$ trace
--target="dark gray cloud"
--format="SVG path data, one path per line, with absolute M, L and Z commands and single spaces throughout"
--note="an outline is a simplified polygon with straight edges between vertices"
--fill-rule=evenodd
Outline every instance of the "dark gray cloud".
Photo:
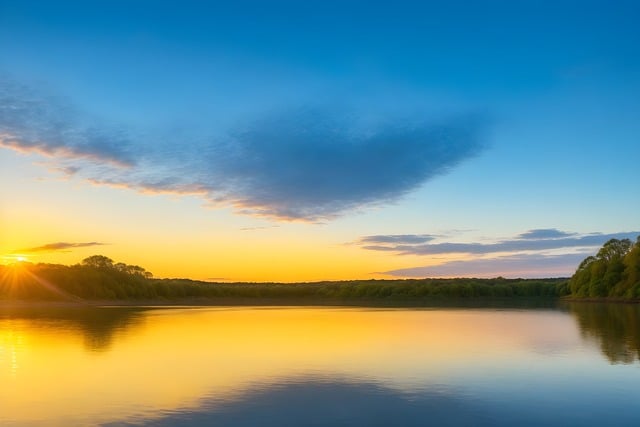
M 129 151 L 132 146 L 125 133 L 113 127 L 93 126 L 82 122 L 80 115 L 76 112 L 61 99 L 43 96 L 38 92 L 0 76 L 0 146 L 24 152 L 37 152 L 44 155 L 71 158 L 82 158 L 98 161 L 104 161 L 123 166 L 131 166 L 135 163 L 133 155 Z
M 371 250 L 393 252 L 403 255 L 431 255 L 454 254 L 466 254 L 481 255 L 505 252 L 539 251 L 575 248 L 580 247 L 595 247 L 600 246 L 611 238 L 620 239 L 628 238 L 634 239 L 640 232 L 636 231 L 605 234 L 599 233 L 580 235 L 558 231 L 544 230 L 543 234 L 537 232 L 540 230 L 531 230 L 514 238 L 491 243 L 472 242 L 468 243 L 449 242 L 423 243 L 411 244 L 406 240 L 402 242 L 384 242 L 378 241 L 376 245 L 370 245 L 365 241 L 359 240 L 358 242 L 364 249 Z M 538 235 L 568 236 L 564 237 L 545 238 Z M 521 238 L 528 235 L 537 237 Z M 414 235 L 418 238 L 423 235 Z
M 14 253 L 28 253 L 47 252 L 64 251 L 79 248 L 105 245 L 105 243 L 97 242 L 69 243 L 71 242 L 54 242 L 56 243 L 51 243 L 40 246 L 29 248 L 25 248 L 14 251 Z
M 98 184 L 131 188 L 142 192 L 188 194 L 199 194 L 213 205 L 231 206 L 241 213 L 285 220 L 321 221 L 364 208 L 392 203 L 437 175 L 445 173 L 463 161 L 479 153 L 485 147 L 483 135 L 484 120 L 478 117 L 460 116 L 435 121 L 429 118 L 408 121 L 386 118 L 384 122 L 362 121 L 357 114 L 334 108 L 305 108 L 243 119 L 232 129 L 217 129 L 215 134 L 181 137 L 171 133 L 137 133 L 138 138 L 132 138 L 133 132 L 106 125 L 92 125 L 58 98 L 40 96 L 34 90 L 0 79 L 0 146 L 24 152 L 37 152 L 54 158 L 59 164 L 52 166 L 66 175 Z
M 314 220 L 329 218 L 350 210 L 393 202 L 429 179 L 450 169 L 463 160 L 479 152 L 483 146 L 478 121 L 470 118 L 456 118 L 440 123 L 430 123 L 381 125 L 358 130 L 340 115 L 319 109 L 285 113 L 254 122 L 239 132 L 234 133 L 227 144 L 217 147 L 211 159 L 212 189 L 225 199 L 249 212 L 281 218 Z
M 552 277 L 568 277 L 574 273 L 577 265 L 584 259 L 585 255 L 578 253 L 554 255 L 531 254 L 527 255 L 514 255 L 485 259 L 458 260 L 447 262 L 434 266 L 426 266 L 393 270 L 382 273 L 398 277 L 514 277 L 529 278 Z

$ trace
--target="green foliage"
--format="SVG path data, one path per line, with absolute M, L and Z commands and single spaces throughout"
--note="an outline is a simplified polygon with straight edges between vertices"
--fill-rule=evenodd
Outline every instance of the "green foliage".
M 41 264 L 19 267 L 30 272 L 19 275 L 21 283 L 11 285 L 9 280 L 0 279 L 0 298 L 39 299 L 62 299 L 64 294 L 88 300 L 139 300 L 205 298 L 223 302 L 237 302 L 286 301 L 303 303 L 313 301 L 385 300 L 414 301 L 423 299 L 454 298 L 557 297 L 569 294 L 569 288 L 565 279 L 546 279 L 534 280 L 497 278 L 493 279 L 466 279 L 374 280 L 284 284 L 280 283 L 217 283 L 201 282 L 184 279 L 153 279 L 150 273 L 141 267 L 117 263 L 107 257 L 96 255 L 83 260 L 80 264 L 72 266 Z M 3 267 L 6 271 L 0 271 L 0 277 L 9 277 L 10 270 L 18 267 Z M 62 291 L 57 293 L 49 291 L 42 283 L 47 283 Z
M 37 299 L 42 300 L 65 299 L 65 294 L 72 298 L 93 299 L 155 298 L 157 295 L 149 281 L 152 275 L 141 267 L 128 265 L 122 263 L 114 264 L 112 260 L 99 254 L 85 259 L 79 264 L 72 266 L 66 266 L 53 264 L 19 265 L 3 267 L 0 273 L 0 298 L 19 299 Z
M 598 298 L 609 297 L 630 299 L 640 297 L 640 235 L 634 245 L 629 239 L 612 239 L 605 243 L 595 257 L 589 256 L 582 262 L 569 282 L 569 287 L 572 297 L 593 297 Z

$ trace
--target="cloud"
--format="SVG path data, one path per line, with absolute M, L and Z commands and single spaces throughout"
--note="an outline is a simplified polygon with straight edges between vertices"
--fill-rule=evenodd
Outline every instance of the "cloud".
M 271 225 L 267 226 L 261 226 L 247 227 L 243 227 L 238 230 L 242 231 L 254 231 L 270 229 L 279 227 L 276 225 Z
M 91 123 L 58 98 L 41 96 L 38 92 L 0 78 L 0 147 L 52 157 L 58 164 L 52 167 L 75 179 L 82 179 L 97 185 L 109 185 L 149 193 L 194 194 L 204 198 L 211 206 L 231 206 L 239 213 L 282 220 L 324 221 L 350 212 L 393 203 L 434 177 L 447 172 L 463 161 L 481 152 L 485 146 L 483 135 L 485 122 L 482 118 L 464 115 L 435 120 L 427 116 L 419 120 L 392 119 L 363 121 L 367 114 L 326 107 L 291 109 L 245 117 L 234 126 L 187 137 L 169 133 L 135 132 L 122 127 Z
M 625 232 L 605 234 L 595 233 L 580 235 L 548 229 L 549 230 L 531 230 L 513 238 L 491 243 L 474 242 L 468 243 L 455 242 L 419 243 L 413 244 L 405 240 L 401 242 L 377 242 L 387 244 L 369 245 L 361 239 L 355 243 L 360 243 L 363 249 L 392 252 L 403 255 L 432 255 L 455 254 L 465 254 L 482 255 L 507 252 L 538 251 L 600 246 L 610 239 L 635 238 L 640 232 Z M 413 235 L 417 238 L 424 235 Z M 552 238 L 543 236 L 555 236 Z
M 437 236 L 426 234 L 405 234 L 403 235 L 379 235 L 365 236 L 359 239 L 357 243 L 361 244 L 419 244 L 428 242 L 434 240 Z
M 42 95 L 27 86 L 21 85 L 0 76 L 0 147 L 7 148 L 26 153 L 34 152 L 42 155 L 66 158 L 78 158 L 101 162 L 108 162 L 117 166 L 130 167 L 135 163 L 132 154 L 128 150 L 132 146 L 124 132 L 114 127 L 98 126 L 85 123 L 77 112 L 61 99 Z
M 444 236 L 421 234 L 378 236 L 366 236 L 353 243 L 367 250 L 380 251 L 404 255 L 425 256 L 444 255 L 451 258 L 436 265 L 420 266 L 381 272 L 388 275 L 402 277 L 542 277 L 571 276 L 579 263 L 588 255 L 593 253 L 603 244 L 610 239 L 634 239 L 640 232 L 600 233 L 581 234 L 551 229 L 533 229 L 517 235 L 512 238 L 490 243 L 478 242 L 438 242 Z
M 577 253 L 557 255 L 545 255 L 537 254 L 504 256 L 488 259 L 455 260 L 432 266 L 426 266 L 393 270 L 382 273 L 398 277 L 482 277 L 489 278 L 502 276 L 507 277 L 533 278 L 548 277 L 568 277 L 574 273 L 577 266 L 586 255 Z
M 577 233 L 571 233 L 562 231 L 555 229 L 533 229 L 528 231 L 517 236 L 518 239 L 534 240 L 537 239 L 547 239 L 564 238 L 573 236 Z
M 51 243 L 36 247 L 22 249 L 14 251 L 14 253 L 26 253 L 49 252 L 62 251 L 79 248 L 105 245 L 105 243 L 97 242 L 72 243 L 66 242 L 57 242 L 55 243 Z
M 250 213 L 280 218 L 317 220 L 334 217 L 347 211 L 394 202 L 429 179 L 450 169 L 463 160 L 479 152 L 483 146 L 476 121 L 469 118 L 457 118 L 441 123 L 430 123 L 381 125 L 359 130 L 338 114 L 327 110 L 317 109 L 273 115 L 250 124 L 241 131 L 232 134 L 228 144 L 218 147 L 212 160 L 210 180 L 207 185 L 223 199 Z

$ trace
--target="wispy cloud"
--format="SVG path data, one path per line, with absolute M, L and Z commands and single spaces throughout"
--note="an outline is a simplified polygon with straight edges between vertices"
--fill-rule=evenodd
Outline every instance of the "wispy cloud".
M 364 236 L 356 242 L 361 245 L 382 244 L 393 244 L 395 245 L 399 244 L 403 245 L 406 244 L 410 245 L 415 244 L 422 244 L 433 240 L 437 238 L 437 236 L 428 234 L 405 234 L 401 235 L 378 235 Z
M 369 250 L 393 252 L 403 255 L 427 255 L 464 254 L 483 255 L 496 253 L 552 250 L 585 247 L 598 247 L 610 239 L 635 238 L 640 232 L 624 232 L 604 234 L 598 233 L 579 235 L 575 233 L 568 233 L 553 229 L 532 230 L 512 238 L 490 243 L 476 242 L 418 242 L 414 243 L 410 242 L 411 236 L 401 241 L 393 241 L 385 242 L 379 239 L 374 246 L 365 240 L 361 239 L 356 242 L 363 248 Z M 418 240 L 424 235 L 412 235 Z
M 261 226 L 247 227 L 243 227 L 238 230 L 242 231 L 254 231 L 265 230 L 269 229 L 278 228 L 278 226 L 276 225 L 271 225 L 267 226 Z
M 436 265 L 420 266 L 383 272 L 382 274 L 403 277 L 494 277 L 498 276 L 513 277 L 539 277 L 568 276 L 572 275 L 580 261 L 589 254 L 595 253 L 600 246 L 610 239 L 634 239 L 640 232 L 600 233 L 581 234 L 553 229 L 533 229 L 515 236 L 515 237 L 494 242 L 446 242 L 438 241 L 443 236 L 422 234 L 410 235 L 396 235 L 366 236 L 353 243 L 367 250 L 388 252 L 400 255 L 427 256 L 434 262 L 434 256 L 447 257 L 445 261 L 439 260 Z
M 455 260 L 432 266 L 425 266 L 387 271 L 383 274 L 399 277 L 511 277 L 531 278 L 550 277 L 568 277 L 575 271 L 576 267 L 585 256 L 584 254 L 573 254 L 551 255 L 532 254 L 504 256 L 488 259 Z
M 518 239 L 532 240 L 543 239 L 558 239 L 570 237 L 576 235 L 576 233 L 572 233 L 558 230 L 559 229 L 550 228 L 552 229 L 533 229 L 523 233 L 517 236 Z
M 84 159 L 101 162 L 108 162 L 118 166 L 130 167 L 136 162 L 129 150 L 132 146 L 125 132 L 114 127 L 93 125 L 80 120 L 80 115 L 62 99 L 43 95 L 37 91 L 0 76 L 0 147 L 27 153 L 33 152 L 44 155 L 70 159 Z
M 481 152 L 486 145 L 483 137 L 484 119 L 467 115 L 453 116 L 447 119 L 391 120 L 376 123 L 359 121 L 356 113 L 328 107 L 290 109 L 243 119 L 234 127 L 194 139 L 172 139 L 171 135 L 132 138 L 134 132 L 115 126 L 86 125 L 76 112 L 59 99 L 41 96 L 35 90 L 0 79 L 0 147 L 50 156 L 60 163 L 54 166 L 73 179 L 84 179 L 96 185 L 110 185 L 150 193 L 197 194 L 214 206 L 231 206 L 241 213 L 283 220 L 323 221 L 351 212 L 392 203 L 436 176 L 447 172 L 463 161 Z M 109 164 L 128 168 L 109 167 Z
M 16 250 L 12 253 L 19 253 L 23 254 L 43 252 L 47 252 L 66 251 L 79 248 L 105 245 L 105 243 L 97 242 L 69 243 L 71 242 L 54 242 L 56 243 L 51 243 L 40 246 Z

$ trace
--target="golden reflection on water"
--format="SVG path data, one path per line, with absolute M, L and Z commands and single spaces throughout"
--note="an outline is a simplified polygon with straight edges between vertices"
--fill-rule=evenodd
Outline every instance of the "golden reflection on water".
M 9 376 L 14 377 L 17 375 L 19 366 L 18 361 L 23 358 L 24 346 L 24 339 L 23 335 L 15 333 L 11 327 L 8 331 L 0 331 L 0 366 L 5 366 Z
M 582 343 L 575 323 L 566 313 L 547 311 L 441 310 L 390 310 L 322 308 L 208 308 L 204 309 L 158 309 L 145 311 L 102 309 L 96 321 L 95 314 L 64 316 L 10 316 L 0 319 L 0 423 L 6 422 L 60 425 L 92 424 L 154 416 L 164 411 L 198 407 L 202 398 L 229 399 L 259 383 L 285 377 L 308 374 L 365 378 L 403 389 L 448 380 L 469 370 L 490 372 L 496 366 L 508 366 L 514 363 L 524 364 L 538 352 L 578 353 Z

